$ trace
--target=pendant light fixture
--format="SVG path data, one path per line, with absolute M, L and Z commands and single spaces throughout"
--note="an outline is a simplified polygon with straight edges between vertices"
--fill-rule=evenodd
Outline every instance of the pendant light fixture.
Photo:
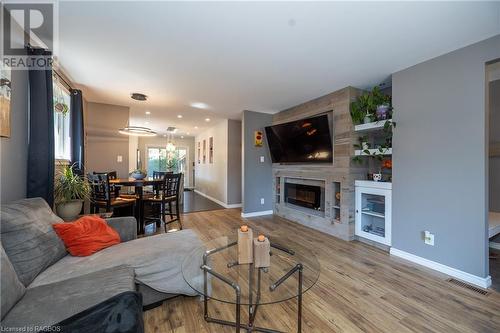
M 158 134 L 157 133 L 149 128 L 145 127 L 135 126 L 131 126 L 127 125 L 126 127 L 122 128 L 119 129 L 119 133 L 126 135 L 133 136 L 139 136 L 148 137 L 155 136 Z
M 119 133 L 122 134 L 132 136 L 150 137 L 158 135 L 157 134 L 157 133 L 151 129 L 147 127 L 137 126 L 130 126 L 127 122 L 127 126 L 119 129 Z M 145 101 L 147 100 L 147 96 L 143 94 L 139 93 L 131 93 L 131 98 L 135 100 L 141 101 Z M 149 115 L 151 113 L 149 112 L 145 114 Z

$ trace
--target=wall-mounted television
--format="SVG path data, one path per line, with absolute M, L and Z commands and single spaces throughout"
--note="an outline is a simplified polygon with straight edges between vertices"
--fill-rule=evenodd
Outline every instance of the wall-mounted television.
M 270 150 L 271 158 L 273 163 L 331 163 L 333 160 L 332 138 L 330 132 L 330 123 L 328 114 L 318 116 L 291 122 L 270 126 L 265 128 L 268 145 Z

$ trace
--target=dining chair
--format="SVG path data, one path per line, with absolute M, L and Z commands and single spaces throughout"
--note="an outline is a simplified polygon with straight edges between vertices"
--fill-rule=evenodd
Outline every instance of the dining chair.
M 152 207 L 153 215 L 144 217 L 145 225 L 149 222 L 163 222 L 165 227 L 165 232 L 168 232 L 168 225 L 174 222 L 178 222 L 180 231 L 182 229 L 182 225 L 180 213 L 180 203 L 179 199 L 180 195 L 180 185 L 182 177 L 182 173 L 175 174 L 167 172 L 162 175 L 162 182 L 156 187 L 154 195 L 144 198 L 143 204 L 150 204 Z M 169 221 L 166 221 L 167 214 L 170 217 Z M 175 212 L 174 214 L 173 207 L 175 204 Z
M 107 174 L 109 176 L 109 180 L 114 180 L 118 178 L 117 175 L 117 171 L 102 172 L 98 172 L 94 171 L 93 174 L 96 175 L 103 175 Z M 121 186 L 119 185 L 110 184 L 110 186 L 116 197 L 120 196 Z
M 106 212 L 111 212 L 118 208 L 130 207 L 132 215 L 134 216 L 136 199 L 134 198 L 124 198 L 116 195 L 116 190 L 114 190 L 110 181 L 111 179 L 109 173 L 89 173 L 87 177 L 91 187 L 91 192 L 90 213 L 98 213 L 101 208 L 105 209 Z

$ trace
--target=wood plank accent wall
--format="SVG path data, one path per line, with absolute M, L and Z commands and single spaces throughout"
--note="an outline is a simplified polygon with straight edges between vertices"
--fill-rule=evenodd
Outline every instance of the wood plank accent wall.
M 273 116 L 273 124 L 283 123 L 314 116 L 327 112 L 331 113 L 332 122 L 330 130 L 333 136 L 333 148 L 334 160 L 333 164 L 298 164 L 294 165 L 278 164 L 273 164 L 274 185 L 272 189 L 276 192 L 278 176 L 280 180 L 281 195 L 279 202 L 275 202 L 274 210 L 277 215 L 294 221 L 346 240 L 352 240 L 354 236 L 354 179 L 364 179 L 367 172 L 367 164 L 358 165 L 351 162 L 354 155 L 353 144 L 357 142 L 359 135 L 354 133 L 354 127 L 350 114 L 350 102 L 364 91 L 351 87 L 347 87 L 340 90 L 282 111 Z M 286 177 L 301 179 L 323 180 L 325 184 L 325 217 L 297 210 L 286 205 L 283 199 L 284 191 L 284 181 Z M 333 182 L 341 182 L 341 198 L 340 221 L 335 220 L 333 214 L 334 193 Z M 277 198 L 276 193 L 273 197 Z

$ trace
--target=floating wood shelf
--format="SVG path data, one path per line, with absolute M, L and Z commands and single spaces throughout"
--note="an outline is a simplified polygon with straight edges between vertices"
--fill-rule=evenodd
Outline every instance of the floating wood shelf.
M 386 122 L 388 121 L 392 122 L 392 119 L 388 119 L 386 120 L 382 120 L 374 122 L 357 125 L 355 127 L 355 132 L 367 132 L 372 131 L 379 130 L 383 129 Z

